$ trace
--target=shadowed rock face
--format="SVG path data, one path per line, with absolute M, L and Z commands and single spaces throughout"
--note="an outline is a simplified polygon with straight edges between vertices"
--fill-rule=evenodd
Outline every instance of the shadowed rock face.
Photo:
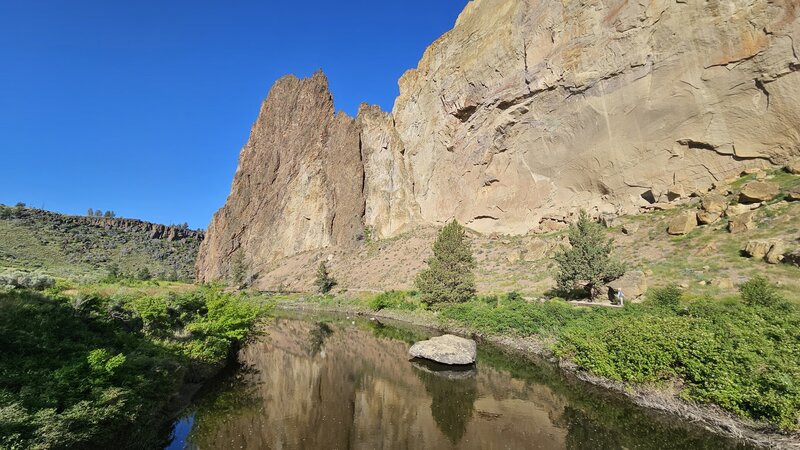
M 800 154 L 800 32 L 798 0 L 675 1 L 659 0 L 644 2 L 581 0 L 474 0 L 467 5 L 454 28 L 428 47 L 418 66 L 399 79 L 400 92 L 391 114 L 364 105 L 355 120 L 335 113 L 326 81 L 321 73 L 305 81 L 286 76 L 273 87 L 243 151 L 229 200 L 212 222 L 198 262 L 198 277 L 204 281 L 226 275 L 231 253 L 241 246 L 255 271 L 286 256 L 321 247 L 351 245 L 366 226 L 379 238 L 392 237 L 421 225 L 439 224 L 454 217 L 476 231 L 521 234 L 567 220 L 581 207 L 599 213 L 633 213 L 648 200 L 658 201 L 672 191 L 700 191 L 749 167 L 785 162 Z

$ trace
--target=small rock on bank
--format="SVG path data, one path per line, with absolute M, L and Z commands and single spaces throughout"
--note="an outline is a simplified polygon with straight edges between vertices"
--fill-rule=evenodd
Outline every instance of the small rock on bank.
M 410 349 L 409 353 L 412 358 L 421 358 L 449 365 L 465 365 L 474 363 L 476 359 L 476 344 L 473 340 L 451 335 L 442 335 L 444 336 L 434 337 L 428 340 L 415 343 Z

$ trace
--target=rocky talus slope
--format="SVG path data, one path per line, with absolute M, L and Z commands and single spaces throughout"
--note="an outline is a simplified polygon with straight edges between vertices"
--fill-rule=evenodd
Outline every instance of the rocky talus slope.
M 400 78 L 400 93 L 390 114 L 365 104 L 355 119 L 336 113 L 324 74 L 302 80 L 289 76 L 278 81 L 266 99 L 241 157 L 229 199 L 213 220 L 198 259 L 197 274 L 202 281 L 227 277 L 233 255 L 241 250 L 253 274 L 269 273 L 285 258 L 324 248 L 350 254 L 367 238 L 387 239 L 455 218 L 479 233 L 518 235 L 559 229 L 582 207 L 597 215 L 622 215 L 694 192 L 703 193 L 745 169 L 786 163 L 800 154 L 800 3 L 796 0 L 738 0 L 734 2 L 665 0 L 635 3 L 626 1 L 474 0 L 467 5 L 452 29 L 427 48 L 418 66 Z

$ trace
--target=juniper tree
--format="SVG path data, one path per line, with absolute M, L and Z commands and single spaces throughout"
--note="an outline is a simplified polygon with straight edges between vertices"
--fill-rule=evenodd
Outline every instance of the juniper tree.
M 233 255 L 231 262 L 231 270 L 230 272 L 231 280 L 235 285 L 239 286 L 244 283 L 247 269 L 244 259 L 243 250 L 240 247 Z
M 147 267 L 143 267 L 137 272 L 136 277 L 139 280 L 146 281 L 152 279 L 152 275 L 150 271 Z
M 598 287 L 619 277 L 625 272 L 623 266 L 611 256 L 613 248 L 613 240 L 606 238 L 603 227 L 589 218 L 585 211 L 581 210 L 577 223 L 570 226 L 569 233 L 570 248 L 562 246 L 561 251 L 555 257 L 559 270 L 556 279 L 559 290 L 566 292 L 572 291 L 576 284 L 582 283 L 587 293 L 592 300 L 600 293 Z
M 433 256 L 427 262 L 429 266 L 417 275 L 416 284 L 421 296 L 421 300 L 429 305 L 436 303 L 447 303 L 464 302 L 472 298 L 476 293 L 474 270 L 476 263 L 464 227 L 454 220 L 441 229 L 433 245 Z
M 317 288 L 319 293 L 326 294 L 330 292 L 333 287 L 337 284 L 336 280 L 330 275 L 325 261 L 321 261 L 318 267 L 316 277 L 315 284 Z

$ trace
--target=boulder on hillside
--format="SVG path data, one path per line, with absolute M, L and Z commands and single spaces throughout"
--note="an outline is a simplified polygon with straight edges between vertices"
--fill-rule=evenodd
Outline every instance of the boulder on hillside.
M 754 213 L 750 211 L 731 218 L 728 224 L 728 231 L 733 234 L 739 233 L 755 228 Z
M 797 186 L 789 191 L 786 196 L 786 200 L 789 201 L 800 201 L 800 186 Z
M 722 214 L 728 207 L 728 200 L 724 196 L 715 193 L 711 193 L 702 198 L 701 204 L 701 208 L 705 211 L 711 213 L 717 213 Z
M 734 217 L 743 214 L 752 210 L 752 205 L 735 204 L 737 205 L 731 205 L 726 209 L 725 214 L 728 217 Z
M 526 251 L 524 257 L 525 261 L 535 261 L 543 259 L 546 257 L 551 248 L 550 244 L 546 241 L 538 238 L 536 238 L 528 242 L 526 246 Z
M 721 218 L 721 213 L 717 212 L 711 212 L 703 210 L 697 212 L 697 218 L 698 222 L 702 225 L 709 225 L 714 223 Z
M 640 227 L 638 223 L 634 222 L 629 222 L 631 223 L 626 223 L 622 228 L 622 232 L 627 235 L 630 235 L 636 233 L 639 229 Z
M 673 218 L 667 230 L 670 235 L 683 235 L 687 234 L 697 227 L 698 223 L 697 219 L 697 215 L 695 211 L 686 211 Z
M 777 264 L 781 262 L 784 258 L 785 248 L 783 241 L 776 241 L 772 246 L 769 251 L 765 257 L 766 262 L 769 264 Z
M 643 296 L 647 289 L 647 282 L 645 274 L 641 271 L 630 271 L 625 273 L 622 277 L 607 284 L 608 294 L 609 301 L 615 302 L 619 291 L 623 294 L 625 299 L 630 300 L 634 300 Z
M 747 256 L 759 260 L 764 258 L 771 250 L 775 243 L 774 241 L 764 240 L 749 240 L 746 244 L 742 252 Z
M 442 364 L 455 365 L 465 365 L 474 363 L 476 359 L 476 345 L 475 341 L 448 334 L 437 337 L 433 337 L 428 340 L 417 342 L 409 349 L 409 353 L 412 358 L 421 358 L 437 362 Z
M 682 185 L 678 184 L 669 187 L 666 194 L 667 200 L 671 202 L 681 199 L 690 197 L 693 192 Z
M 785 169 L 788 173 L 796 175 L 800 175 L 800 159 L 798 159 L 786 165 Z
M 756 181 L 745 184 L 742 189 L 739 196 L 739 203 L 745 204 L 758 203 L 768 201 L 777 196 L 780 192 L 780 188 L 776 183 L 761 181 Z
M 618 215 L 614 214 L 601 214 L 600 221 L 603 226 L 607 228 L 611 228 L 620 224 L 619 220 Z

